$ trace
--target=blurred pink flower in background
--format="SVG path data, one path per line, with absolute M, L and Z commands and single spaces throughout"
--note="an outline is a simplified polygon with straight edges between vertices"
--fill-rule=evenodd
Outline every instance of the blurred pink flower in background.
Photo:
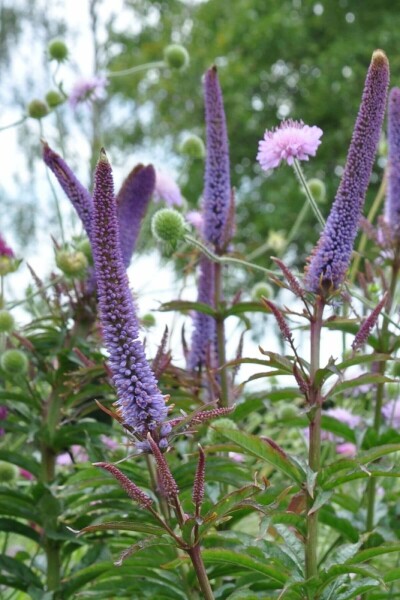
M 382 408 L 382 414 L 386 420 L 390 425 L 396 429 L 400 428 L 400 402 L 397 400 L 391 400 L 385 404 Z
M 353 457 L 357 454 L 357 449 L 356 445 L 350 442 L 345 442 L 336 445 L 336 450 L 338 453 L 348 457 Z
M 183 201 L 180 189 L 175 180 L 170 177 L 170 175 L 163 171 L 156 170 L 156 178 L 154 196 L 154 200 L 157 202 L 162 200 L 165 201 L 168 206 L 172 206 L 174 205 L 178 206 L 182 205 Z
M 74 109 L 81 103 L 103 99 L 105 95 L 105 89 L 108 84 L 107 78 L 102 76 L 94 76 L 90 78 L 83 78 L 76 81 L 69 95 L 68 100 L 70 106 Z
M 201 231 L 203 226 L 204 221 L 202 213 L 199 211 L 194 210 L 187 213 L 186 213 L 185 217 L 188 223 L 192 225 L 196 230 Z
M 78 445 L 72 445 L 70 451 L 71 452 L 66 452 L 59 455 L 56 460 L 57 465 L 62 466 L 67 466 L 73 464 L 77 462 L 88 462 L 88 455 L 86 451 L 82 446 Z

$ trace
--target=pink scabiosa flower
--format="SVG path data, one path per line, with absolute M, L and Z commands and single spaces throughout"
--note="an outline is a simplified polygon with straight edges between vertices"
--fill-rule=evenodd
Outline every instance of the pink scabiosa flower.
M 14 254 L 13 250 L 9 247 L 7 245 L 3 238 L 2 238 L 0 234 L 0 257 L 3 257 L 14 258 Z
M 383 51 L 377 49 L 373 54 L 365 82 L 363 94 L 350 145 L 343 175 L 332 208 L 321 236 L 308 261 L 305 272 L 305 287 L 308 291 L 327 297 L 342 285 L 351 257 L 374 160 L 380 136 L 386 101 L 389 78 L 389 66 L 387 58 Z
M 80 104 L 91 101 L 102 100 L 105 94 L 105 89 L 108 84 L 107 78 L 103 76 L 94 76 L 87 78 L 83 78 L 76 81 L 69 95 L 68 100 L 70 105 L 74 110 Z
M 175 181 L 170 175 L 163 171 L 156 170 L 156 174 L 154 194 L 154 199 L 157 203 L 162 200 L 169 206 L 178 206 L 182 205 L 183 201 L 182 195 L 179 187 Z
M 204 218 L 202 213 L 200 211 L 192 210 L 194 211 L 189 211 L 185 216 L 186 219 L 188 223 L 194 227 L 197 231 L 201 232 L 203 227 L 204 222 Z
M 268 170 L 278 167 L 282 161 L 286 161 L 288 165 L 293 165 L 294 159 L 303 160 L 308 160 L 309 156 L 315 156 L 317 149 L 321 142 L 320 138 L 324 132 L 319 127 L 306 125 L 301 121 L 295 121 L 291 119 L 283 121 L 277 128 L 270 131 L 266 130 L 263 140 L 259 142 L 259 149 L 257 158 L 263 170 Z
M 337 443 L 336 450 L 338 453 L 351 458 L 355 457 L 357 453 L 357 449 L 356 445 L 350 442 L 346 442 L 338 444 Z
M 120 245 L 116 200 L 114 196 L 112 170 L 103 149 L 95 173 L 95 183 L 93 195 L 92 234 L 91 240 L 97 280 L 100 316 L 106 347 L 110 355 L 109 362 L 111 368 L 113 383 L 116 389 L 118 413 L 124 423 L 144 445 L 142 449 L 148 449 L 147 434 L 152 431 L 154 437 L 160 429 L 160 437 L 163 437 L 160 426 L 167 416 L 167 409 L 164 398 L 158 387 L 156 379 L 147 361 L 142 343 L 139 339 L 139 327 L 132 295 L 130 291 Z M 159 440 L 160 447 L 167 447 L 166 440 Z

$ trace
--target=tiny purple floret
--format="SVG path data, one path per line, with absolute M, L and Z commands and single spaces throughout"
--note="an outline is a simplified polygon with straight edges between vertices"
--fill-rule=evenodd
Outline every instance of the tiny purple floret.
M 309 291 L 325 296 L 329 295 L 339 288 L 343 282 L 348 268 L 358 227 L 380 135 L 385 108 L 389 77 L 389 66 L 387 58 L 383 51 L 377 49 L 373 54 L 372 59 L 367 75 L 360 107 L 355 125 L 344 171 L 332 208 L 321 236 L 309 259 L 305 275 L 305 288 Z
M 93 198 L 92 233 L 92 247 L 97 279 L 100 314 L 106 348 L 110 355 L 109 362 L 113 376 L 112 379 L 117 391 L 117 401 L 118 411 L 124 422 L 140 437 L 144 437 L 164 421 L 168 412 L 163 396 L 158 388 L 155 377 L 146 359 L 143 346 L 139 338 L 139 329 L 134 305 L 123 261 L 120 244 L 116 201 L 114 196 L 112 171 L 105 152 L 102 150 L 95 174 L 95 182 Z
M 308 161 L 309 156 L 315 156 L 317 149 L 321 142 L 320 138 L 324 132 L 319 127 L 306 125 L 301 121 L 296 121 L 289 119 L 282 122 L 278 127 L 271 131 L 266 130 L 263 140 L 259 142 L 259 149 L 257 158 L 263 170 L 268 170 L 278 167 L 282 161 L 286 161 L 288 165 L 292 165 L 295 159 Z
M 390 228 L 393 236 L 396 241 L 400 241 L 400 88 L 393 88 L 389 94 L 388 111 L 388 178 L 385 208 L 385 219 Z

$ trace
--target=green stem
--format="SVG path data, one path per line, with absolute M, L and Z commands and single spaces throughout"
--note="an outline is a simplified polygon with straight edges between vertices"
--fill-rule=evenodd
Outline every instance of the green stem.
M 198 579 L 203 596 L 204 600 L 214 600 L 214 596 L 212 590 L 206 571 L 203 560 L 201 554 L 200 547 L 201 546 L 197 545 L 187 551 L 190 557 Z
M 397 247 L 394 254 L 388 300 L 385 309 L 390 316 L 393 306 L 394 300 L 400 266 L 400 248 Z M 376 478 L 371 477 L 367 485 L 367 531 L 372 531 L 374 527 L 375 513 L 376 485 L 377 485 Z M 377 435 L 379 435 L 382 417 L 382 409 L 384 398 L 384 383 L 377 384 L 373 427 Z M 388 352 L 389 348 L 389 342 L 388 338 L 389 330 L 389 319 L 384 318 L 380 338 L 381 341 L 380 348 L 376 351 L 384 353 Z M 386 367 L 386 362 L 378 362 L 378 375 L 384 375 Z
M 184 237 L 187 242 L 192 245 L 201 250 L 203 254 L 211 260 L 216 263 L 223 264 L 235 264 L 243 266 L 252 269 L 260 271 L 270 276 L 275 278 L 281 276 L 281 272 L 275 271 L 270 270 L 255 264 L 248 262 L 244 260 L 232 257 L 223 256 L 219 256 L 215 254 L 208 248 L 199 241 L 191 236 L 187 234 Z
M 320 356 L 320 344 L 323 312 L 324 310 L 324 302 L 322 298 L 317 297 L 314 315 L 311 324 L 311 330 L 310 334 L 311 340 L 310 381 L 311 386 L 310 397 L 310 404 L 311 418 L 309 426 L 309 467 L 314 473 L 318 473 L 320 467 L 321 445 L 321 419 L 322 399 L 320 386 L 315 384 L 315 376 L 319 368 Z M 314 495 L 307 491 L 307 529 L 305 551 L 306 579 L 318 575 L 318 561 L 317 554 L 318 532 L 318 511 L 308 514 L 315 500 Z
M 222 285 L 222 271 L 220 263 L 215 263 L 215 307 L 217 312 L 216 317 L 216 326 L 217 338 L 219 371 L 221 390 L 221 394 L 220 403 L 221 407 L 227 407 L 230 405 L 229 396 L 229 388 L 226 364 L 226 348 L 224 320 L 221 303 L 223 298 Z
M 305 192 L 307 198 L 315 215 L 321 226 L 323 229 L 325 226 L 325 221 L 310 190 L 306 180 L 299 162 L 297 159 L 294 159 L 293 166 L 295 173 Z
M 139 72 L 153 68 L 162 68 L 167 66 L 164 61 L 155 61 L 136 66 L 126 69 L 118 71 L 111 71 L 105 74 L 108 79 L 109 78 L 131 75 Z
M 5 126 L 0 127 L 0 132 L 17 126 L 23 123 L 27 120 L 28 116 L 25 116 L 23 117 L 17 121 Z

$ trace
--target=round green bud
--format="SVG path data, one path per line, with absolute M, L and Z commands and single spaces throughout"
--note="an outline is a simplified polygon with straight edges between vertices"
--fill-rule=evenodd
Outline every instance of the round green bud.
M 68 48 L 65 43 L 65 42 L 59 39 L 54 39 L 49 42 L 48 48 L 48 52 L 51 59 L 61 62 L 67 59 L 68 55 Z
M 218 428 L 230 429 L 237 430 L 238 428 L 237 424 L 232 420 L 224 417 L 213 421 L 212 425 Z M 227 440 L 217 430 L 210 428 L 207 433 L 207 439 L 211 444 L 222 443 Z
M 90 242 L 88 238 L 83 238 L 76 243 L 76 248 L 78 251 L 83 253 L 87 259 L 88 263 L 92 265 L 93 261 L 92 250 Z
M 281 407 L 280 414 L 281 419 L 284 420 L 290 420 L 299 416 L 299 412 L 297 406 L 293 405 L 286 404 L 285 406 Z
M 0 333 L 6 333 L 10 332 L 14 329 L 15 323 L 14 319 L 10 312 L 6 310 L 2 309 L 4 310 L 0 310 Z
M 16 479 L 17 475 L 17 468 L 12 464 L 5 462 L 0 462 L 0 482 L 3 483 L 11 483 Z
M 26 373 L 28 368 L 28 359 L 25 353 L 19 350 L 15 349 L 11 349 L 5 351 L 0 358 L 0 364 L 2 369 L 7 373 L 13 375 L 21 375 Z
M 326 200 L 326 187 L 323 181 L 317 178 L 311 178 L 307 183 L 311 193 L 316 202 L 320 203 L 324 203 Z
M 190 60 L 188 51 L 182 46 L 178 44 L 172 44 L 167 46 L 164 50 L 164 60 L 168 66 L 172 69 L 176 69 L 181 70 L 188 66 Z
M 50 108 L 54 108 L 63 103 L 64 103 L 65 99 L 58 91 L 54 90 L 51 90 L 46 94 L 45 99 L 47 103 Z
M 267 241 L 269 247 L 273 251 L 278 253 L 285 249 L 287 243 L 285 235 L 283 231 L 278 231 L 270 230 Z
M 141 322 L 142 324 L 145 328 L 149 328 L 153 327 L 156 323 L 156 320 L 153 314 L 149 313 L 147 314 L 146 314 L 141 318 Z
M 269 284 L 262 282 L 258 282 L 260 283 L 255 284 L 251 291 L 251 298 L 256 301 L 260 301 L 264 297 L 268 299 L 272 298 L 273 296 L 273 288 Z
M 153 235 L 158 241 L 163 242 L 169 245 L 173 248 L 175 248 L 178 242 L 183 239 L 186 228 L 184 217 L 176 210 L 171 208 L 164 208 L 155 213 L 152 219 L 151 227 Z
M 0 276 L 4 276 L 17 270 L 21 263 L 21 260 L 20 260 L 6 256 L 0 256 Z
M 194 159 L 203 159 L 205 156 L 205 146 L 203 140 L 199 136 L 192 134 L 185 139 L 182 143 L 180 147 L 180 151 L 182 154 Z
M 49 111 L 49 107 L 46 102 L 38 99 L 34 99 L 29 103 L 28 108 L 28 115 L 32 118 L 40 120 L 41 119 L 48 115 Z
M 85 276 L 88 265 L 88 261 L 84 253 L 80 251 L 74 252 L 70 252 L 66 250 L 60 250 L 56 252 L 56 264 L 64 274 L 68 277 L 73 277 L 80 278 Z

